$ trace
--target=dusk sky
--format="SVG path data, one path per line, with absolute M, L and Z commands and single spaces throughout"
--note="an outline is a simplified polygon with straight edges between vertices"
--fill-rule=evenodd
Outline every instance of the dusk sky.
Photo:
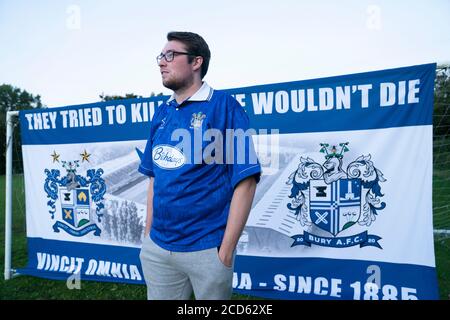
M 266 1 L 256 0 L 219 2 L 202 0 L 180 1 L 105 1 L 26 1 L 0 0 L 0 84 L 7 83 L 41 96 L 42 103 L 51 107 L 97 102 L 100 94 L 119 95 L 130 93 L 147 96 L 152 92 L 170 94 L 170 90 L 163 88 L 155 58 L 165 45 L 167 32 L 175 30 L 197 32 L 208 42 L 212 53 L 209 71 L 205 79 L 213 88 L 222 89 L 300 80 L 406 66 L 433 62 L 450 63 L 450 0 L 418 1 L 325 1 Z

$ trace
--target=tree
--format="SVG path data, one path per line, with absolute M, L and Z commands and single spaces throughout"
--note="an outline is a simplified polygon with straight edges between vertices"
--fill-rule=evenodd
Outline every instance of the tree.
M 434 129 L 434 136 L 440 138 L 447 139 L 449 138 L 450 126 L 450 64 L 442 64 L 437 67 L 435 84 L 434 99 L 434 115 L 433 119 Z
M 34 109 L 46 107 L 42 104 L 40 95 L 34 95 L 26 91 L 8 84 L 2 84 L 0 87 L 0 123 L 2 150 L 0 165 L 0 174 L 5 174 L 6 138 L 6 112 L 8 111 Z M 23 172 L 22 163 L 22 151 L 20 147 L 20 130 L 15 130 L 14 133 L 13 145 L 16 146 L 14 156 L 17 161 L 13 161 L 13 173 L 19 173 Z M 15 121 L 15 125 L 17 125 L 19 121 Z
M 437 66 L 436 74 L 435 89 L 435 97 L 439 100 L 448 100 L 450 97 L 450 64 L 441 64 Z

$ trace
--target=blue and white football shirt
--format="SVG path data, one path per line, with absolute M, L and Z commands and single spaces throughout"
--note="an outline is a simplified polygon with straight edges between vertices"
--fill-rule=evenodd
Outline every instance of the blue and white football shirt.
M 234 188 L 241 180 L 254 175 L 258 183 L 261 171 L 261 167 L 256 156 L 251 137 L 239 135 L 249 129 L 249 119 L 242 107 L 233 97 L 226 93 L 212 89 L 205 83 L 193 96 L 180 104 L 172 97 L 156 111 L 151 123 L 150 134 L 139 169 L 141 173 L 154 178 L 153 219 L 150 235 L 153 241 L 166 250 L 186 252 L 200 250 L 219 246 L 223 238 Z M 231 136 L 229 132 L 236 132 L 235 136 Z

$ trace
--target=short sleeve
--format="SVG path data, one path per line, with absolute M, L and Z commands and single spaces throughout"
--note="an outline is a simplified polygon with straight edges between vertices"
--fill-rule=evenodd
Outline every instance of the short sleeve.
M 150 135 L 147 141 L 147 142 L 144 153 L 141 159 L 141 162 L 138 168 L 138 171 L 143 174 L 150 177 L 154 177 L 153 167 L 152 154 L 152 130 L 150 130 Z
M 252 139 L 252 135 L 257 133 L 254 129 L 250 128 L 250 125 L 248 116 L 240 104 L 233 98 L 230 97 L 228 99 L 228 109 L 226 128 L 226 159 L 231 183 L 233 188 L 235 188 L 237 184 L 246 178 L 252 176 L 254 176 L 257 183 L 259 182 L 261 173 L 261 166 L 257 157 Z
M 145 150 L 141 159 L 141 162 L 138 168 L 138 171 L 143 174 L 150 177 L 154 177 L 153 166 L 152 154 L 153 144 L 153 137 L 155 129 L 155 124 L 158 120 L 160 114 L 165 105 L 164 104 L 158 107 L 154 115 L 150 124 L 150 132 L 145 149 Z

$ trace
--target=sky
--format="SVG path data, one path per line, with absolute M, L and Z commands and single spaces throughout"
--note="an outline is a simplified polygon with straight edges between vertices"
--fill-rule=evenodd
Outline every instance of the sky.
M 380 1 L 352 0 L 331 1 L 267 0 L 214 1 L 198 0 L 181 1 L 99 0 L 72 1 L 58 0 L 0 0 L 0 84 L 9 84 L 39 95 L 45 106 L 54 107 L 99 102 L 99 94 L 122 95 L 133 93 L 147 97 L 154 93 L 172 94 L 162 83 L 155 57 L 160 53 L 166 42 L 166 34 L 170 31 L 190 31 L 198 33 L 208 42 L 212 55 L 208 72 L 204 80 L 215 89 L 225 89 L 316 78 L 430 63 L 450 63 L 450 0 L 417 1 L 413 0 Z

